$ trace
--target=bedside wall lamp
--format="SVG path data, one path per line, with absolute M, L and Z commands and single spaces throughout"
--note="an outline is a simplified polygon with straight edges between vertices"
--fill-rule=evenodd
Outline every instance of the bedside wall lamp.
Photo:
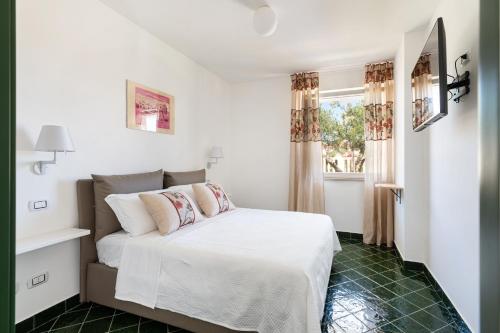
M 34 172 L 39 175 L 45 174 L 47 164 L 56 164 L 56 152 L 74 152 L 75 150 L 68 129 L 62 126 L 50 125 L 44 125 L 41 130 L 35 147 L 35 151 L 53 152 L 53 160 L 49 161 L 37 161 L 34 166 Z
M 223 151 L 222 147 L 218 146 L 213 146 L 210 151 L 208 156 L 209 160 L 207 163 L 207 169 L 209 169 L 213 166 L 211 165 L 217 164 L 218 160 L 219 159 L 224 157 Z

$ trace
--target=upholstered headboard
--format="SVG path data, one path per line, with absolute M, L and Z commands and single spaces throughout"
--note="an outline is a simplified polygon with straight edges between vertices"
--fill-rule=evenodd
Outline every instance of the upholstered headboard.
M 95 229 L 95 212 L 94 191 L 93 180 L 89 179 L 77 180 L 77 190 L 78 212 L 79 227 L 91 230 L 90 231 L 90 235 L 80 238 L 80 302 L 87 302 L 86 292 L 87 290 L 87 267 L 89 263 L 95 263 L 98 259 L 96 246 L 94 241 Z
M 89 263 L 94 263 L 98 261 L 97 252 L 95 241 L 96 226 L 95 219 L 95 205 L 94 180 L 90 179 L 77 180 L 77 200 L 79 227 L 90 230 L 90 235 L 80 238 L 80 301 L 83 302 L 87 301 L 87 267 Z M 205 182 L 205 169 L 200 170 L 183 172 L 165 172 L 164 177 L 164 187 L 175 185 L 180 185 Z

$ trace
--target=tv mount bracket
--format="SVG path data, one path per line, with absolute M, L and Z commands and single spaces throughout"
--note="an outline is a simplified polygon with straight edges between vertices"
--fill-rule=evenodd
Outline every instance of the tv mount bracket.
M 450 75 L 448 76 L 453 77 L 453 81 L 446 86 L 449 92 L 450 90 L 451 96 L 450 100 L 453 99 L 457 103 L 459 103 L 461 98 L 466 95 L 470 92 L 470 72 L 466 71 L 462 74 L 459 75 L 457 69 L 457 62 L 459 59 L 463 65 L 470 60 L 467 53 L 463 54 L 455 60 L 455 65 L 456 75 L 455 77 Z
M 469 71 L 466 71 L 466 72 L 454 78 L 452 82 L 447 85 L 448 91 L 450 91 L 452 95 L 450 99 L 452 99 L 457 103 L 459 103 L 461 98 L 466 95 L 470 92 L 470 80 L 469 75 L 470 75 Z M 451 91 L 455 89 L 457 90 L 453 91 Z

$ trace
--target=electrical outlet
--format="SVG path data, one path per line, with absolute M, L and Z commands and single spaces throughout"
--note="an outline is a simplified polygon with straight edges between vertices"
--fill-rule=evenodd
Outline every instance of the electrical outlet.
M 48 201 L 46 200 L 39 200 L 37 201 L 29 201 L 28 206 L 30 211 L 37 211 L 45 209 L 48 207 Z
M 44 272 L 31 277 L 27 282 L 27 288 L 30 289 L 31 289 L 40 285 L 47 282 L 49 277 L 49 276 L 48 272 Z
M 470 53 L 469 51 L 465 51 L 460 57 L 460 64 L 463 66 L 467 65 L 470 61 Z

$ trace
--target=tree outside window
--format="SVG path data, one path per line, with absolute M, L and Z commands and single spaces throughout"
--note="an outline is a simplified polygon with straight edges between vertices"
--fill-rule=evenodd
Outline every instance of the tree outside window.
M 352 95 L 324 98 L 320 99 L 320 125 L 322 133 L 323 153 L 323 171 L 326 173 L 364 173 L 365 152 L 364 129 L 364 116 L 363 95 L 357 94 Z

